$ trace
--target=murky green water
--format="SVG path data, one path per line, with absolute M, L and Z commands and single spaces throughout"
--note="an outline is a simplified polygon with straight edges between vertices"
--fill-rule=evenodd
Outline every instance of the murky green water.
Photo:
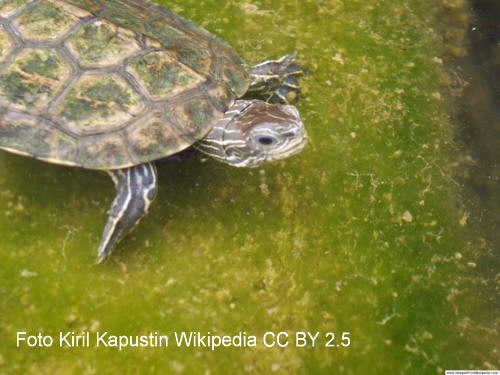
M 0 374 L 167 374 L 174 373 L 197 374 L 441 374 L 447 369 L 489 369 L 497 367 L 494 279 L 488 264 L 494 252 L 491 246 L 470 229 L 469 214 L 454 176 L 460 154 L 453 140 L 454 126 L 450 121 L 452 76 L 442 63 L 448 55 L 461 55 L 466 16 L 464 3 L 448 0 L 438 7 L 436 3 L 413 0 L 389 1 L 190 1 L 162 1 L 166 6 L 198 22 L 230 43 L 250 63 L 295 51 L 304 71 L 302 96 L 297 104 L 311 139 L 302 155 L 258 170 L 236 170 L 195 155 L 184 161 L 160 165 L 160 191 L 150 216 L 119 247 L 105 265 L 92 265 L 114 189 L 106 174 L 58 166 L 0 152 Z M 90 348 L 16 348 L 16 332 L 57 336 L 62 332 L 108 331 L 110 335 L 167 334 L 171 339 L 169 348 L 96 348 L 93 341 Z M 204 334 L 257 336 L 257 348 L 177 348 L 172 332 L 198 331 Z M 321 342 L 315 347 L 266 348 L 261 340 L 266 331 L 287 331 L 292 339 L 296 331 L 321 332 Z M 343 332 L 350 332 L 350 347 L 325 347 L 325 333 L 335 332 L 337 345 Z

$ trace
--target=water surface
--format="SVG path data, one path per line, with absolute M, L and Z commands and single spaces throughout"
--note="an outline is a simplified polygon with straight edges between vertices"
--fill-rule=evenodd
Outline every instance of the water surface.
M 445 60 L 465 53 L 466 4 L 458 0 L 437 3 L 414 0 L 388 1 L 199 1 L 162 1 L 167 6 L 225 39 L 251 64 L 294 51 L 305 72 L 298 107 L 311 137 L 308 147 L 299 156 L 255 170 L 234 169 L 195 154 L 183 161 L 160 165 L 160 192 L 148 218 L 118 247 L 109 261 L 99 267 L 92 264 L 114 190 L 109 178 L 103 173 L 57 166 L 2 152 L 0 156 L 0 335 L 0 374 L 135 374 L 139 373 L 232 374 L 441 374 L 446 369 L 482 369 L 498 367 L 495 345 L 499 338 L 492 324 L 496 313 L 490 303 L 495 297 L 492 275 L 482 272 L 494 253 L 487 241 L 470 229 L 470 213 L 463 199 L 461 185 L 454 176 L 462 153 L 455 140 L 455 126 L 451 120 L 457 78 L 446 67 Z M 174 330 L 233 335 L 243 332 L 261 338 L 266 331 L 294 331 L 350 332 L 350 347 L 282 348 L 225 348 L 214 351 L 202 348 L 124 348 L 15 348 L 16 331 L 55 335 L 62 331 L 106 331 L 116 335 L 172 334 Z

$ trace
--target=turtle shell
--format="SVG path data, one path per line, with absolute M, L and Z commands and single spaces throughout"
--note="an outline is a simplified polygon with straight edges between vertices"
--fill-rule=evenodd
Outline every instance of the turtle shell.
M 249 84 L 248 73 L 244 64 L 232 48 L 199 26 L 151 2 L 140 0 L 12 0 L 0 2 L 0 149 L 56 163 L 96 169 L 123 168 L 165 157 L 178 152 L 204 137 L 234 101 L 246 92 Z

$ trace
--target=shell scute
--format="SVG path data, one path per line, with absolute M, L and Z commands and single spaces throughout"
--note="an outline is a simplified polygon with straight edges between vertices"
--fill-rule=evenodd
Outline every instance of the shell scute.
M 127 69 L 146 89 L 153 98 L 157 100 L 162 100 L 177 94 L 196 87 L 205 80 L 205 78 L 178 62 L 176 55 L 167 50 L 163 50 L 142 55 L 132 59 Z
M 130 87 L 122 78 L 116 75 L 112 74 L 104 76 L 88 74 L 81 77 L 78 81 L 66 95 L 60 104 L 55 110 L 58 117 L 63 120 L 68 129 L 76 134 L 86 134 L 104 132 L 108 132 L 120 127 L 125 123 L 143 111 L 145 107 L 143 100 Z
M 34 140 L 33 135 L 38 126 L 39 121 L 36 117 L 14 112 L 9 112 L 4 115 L 0 124 L 0 145 L 7 147 L 14 147 L 24 146 L 23 143 L 27 141 L 30 142 L 30 151 L 34 154 L 42 155 L 47 153 L 48 145 L 43 145 L 34 144 L 31 142 L 39 140 Z
M 143 3 L 140 5 L 133 2 L 116 0 L 114 1 L 106 1 L 104 4 L 105 7 L 99 16 L 127 29 L 139 34 L 143 34 L 147 33 L 149 27 L 146 21 L 151 17 L 152 13 L 147 6 Z
M 10 112 L 4 116 L 0 124 L 0 146 L 11 147 L 29 147 L 30 153 L 33 157 L 53 160 L 58 160 L 62 156 L 68 160 L 75 159 L 77 152 L 77 143 L 75 139 L 37 117 L 22 113 Z
M 248 90 L 249 84 L 249 78 L 248 74 L 245 70 L 239 69 L 235 69 L 235 65 L 232 61 L 228 61 L 224 57 L 223 60 L 220 64 L 220 72 L 219 74 L 225 84 L 233 91 L 234 91 L 237 97 L 241 97 Z
M 185 45 L 179 47 L 176 52 L 177 59 L 182 63 L 195 71 L 205 77 L 209 76 L 211 71 L 211 66 L 213 61 L 212 57 L 208 51 L 194 45 L 186 43 Z
M 141 47 L 137 43 L 135 39 L 135 34 L 131 31 L 117 26 L 117 25 L 105 20 L 97 20 L 82 27 L 75 35 L 71 37 L 67 43 L 68 47 L 82 66 L 93 67 L 101 67 L 119 64 L 126 58 L 140 51 Z
M 79 152 L 79 161 L 84 165 L 93 168 L 99 169 L 103 167 L 103 161 L 107 161 L 104 164 L 107 168 L 117 168 L 123 165 L 130 164 L 131 157 L 128 151 L 128 148 L 122 135 L 118 133 L 113 133 L 111 134 L 101 134 L 96 136 L 84 138 L 80 143 Z
M 25 49 L 17 56 L 11 64 L 0 76 L 0 104 L 11 105 L 18 109 L 29 111 L 34 108 L 41 109 L 53 98 L 55 94 L 63 85 L 70 74 L 70 67 L 54 51 L 48 50 Z
M 124 0 L 115 0 L 111 2 L 105 1 L 103 2 L 113 15 L 120 16 L 121 18 L 141 20 L 141 21 L 145 21 L 153 17 L 157 14 L 156 8 L 153 2 L 147 1 L 143 2 Z
M 164 47 L 175 53 L 179 61 L 200 74 L 209 75 L 213 58 L 210 48 L 211 38 L 204 38 L 197 34 L 191 34 L 173 26 L 172 24 L 166 23 L 162 19 L 150 22 L 154 32 L 150 35 L 154 38 L 159 39 Z M 198 29 L 203 30 L 199 26 Z
M 0 17 L 8 17 L 12 15 L 16 12 L 21 9 L 26 5 L 32 1 L 30 0 L 12 0 L 8 1 L 0 1 Z
M 95 0 L 65 0 L 66 3 L 68 3 L 81 10 L 84 10 L 90 13 L 90 14 L 97 15 L 102 11 L 102 6 L 98 4 Z
M 76 9 L 72 12 L 67 11 L 69 5 L 59 1 L 51 0 L 43 1 L 36 4 L 23 13 L 14 21 L 24 37 L 32 40 L 36 40 L 40 41 L 45 40 L 49 41 L 58 39 L 66 33 L 70 28 L 78 23 L 79 19 Z M 88 15 L 88 12 L 83 13 Z
M 230 104 L 232 104 L 234 94 L 224 85 L 215 85 L 209 89 L 205 89 L 207 99 L 216 107 L 219 112 L 224 113 L 228 108 Z
M 175 132 L 173 127 L 166 126 L 159 113 L 154 114 L 131 127 L 127 128 L 127 138 L 131 146 L 133 151 L 139 159 L 143 158 L 147 156 L 152 158 L 152 160 L 164 157 L 165 153 L 164 149 L 172 150 L 172 153 L 176 152 L 188 147 L 191 143 L 183 139 Z
M 150 27 L 151 26 L 149 34 L 152 37 L 161 40 L 164 47 L 169 48 L 176 48 L 186 43 L 190 43 L 191 39 L 190 35 L 183 32 L 183 30 L 176 27 L 171 23 L 166 23 L 164 19 L 157 19 L 149 22 Z M 202 44 L 207 44 L 206 42 Z
M 202 138 L 207 132 L 207 123 L 222 118 L 223 113 L 219 112 L 210 102 L 203 98 L 193 99 L 183 104 L 172 106 L 164 111 L 164 114 L 168 121 L 174 124 L 178 135 L 184 140 L 190 144 Z

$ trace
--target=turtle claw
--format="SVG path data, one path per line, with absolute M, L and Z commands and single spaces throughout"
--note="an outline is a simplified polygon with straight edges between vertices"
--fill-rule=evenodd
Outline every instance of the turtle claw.
M 110 251 L 103 251 L 100 249 L 99 248 L 98 255 L 98 256 L 94 263 L 96 265 L 100 264 L 105 261 L 110 253 Z
M 290 55 L 285 55 L 276 60 L 268 60 L 255 65 L 250 68 L 251 79 L 252 81 L 248 91 L 251 94 L 255 94 L 260 96 L 264 96 L 267 102 L 287 104 L 296 98 L 299 91 L 299 86 L 297 80 L 297 76 L 303 73 L 302 69 L 295 63 L 295 54 Z

